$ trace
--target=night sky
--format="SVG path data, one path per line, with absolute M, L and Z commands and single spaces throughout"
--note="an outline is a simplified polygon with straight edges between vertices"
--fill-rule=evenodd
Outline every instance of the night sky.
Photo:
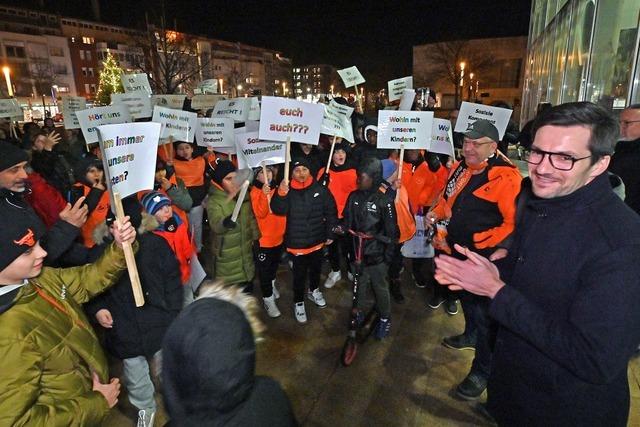
M 411 74 L 413 45 L 455 39 L 527 35 L 531 0 L 473 0 L 374 1 L 248 0 L 225 1 L 203 0 L 165 0 L 166 16 L 177 22 L 177 30 L 279 50 L 293 59 L 294 64 L 327 63 L 341 68 L 356 65 L 370 84 L 381 85 L 388 80 Z M 142 28 L 145 11 L 159 11 L 160 0 L 101 0 L 102 19 L 110 23 Z M 89 0 L 44 0 L 47 9 L 68 15 L 92 19 Z M 0 3 L 29 7 L 39 4 L 37 0 L 0 1 Z

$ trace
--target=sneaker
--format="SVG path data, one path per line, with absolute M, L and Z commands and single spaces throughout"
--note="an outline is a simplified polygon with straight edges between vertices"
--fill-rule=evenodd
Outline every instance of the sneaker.
M 447 300 L 445 304 L 445 310 L 448 314 L 452 316 L 458 314 L 458 309 L 457 300 Z
M 391 322 L 389 318 L 380 318 L 376 326 L 375 335 L 375 337 L 379 340 L 381 340 L 385 338 L 389 333 L 391 326 Z
M 290 260 L 288 260 L 288 265 L 291 270 L 293 270 L 293 262 Z
M 263 299 L 264 306 L 269 317 L 274 318 L 280 317 L 281 313 L 278 308 L 275 301 L 275 294 L 271 296 Z
M 276 286 L 276 281 L 274 280 L 276 279 L 272 280 L 272 292 L 275 299 L 279 299 L 280 298 L 280 294 Z
M 350 282 L 353 282 L 354 281 L 354 277 L 352 273 L 350 271 L 347 273 L 347 277 Z
M 307 294 L 308 298 L 309 299 L 314 302 L 317 306 L 321 308 L 325 308 L 326 306 L 326 302 L 321 291 L 318 288 Z
M 390 280 L 390 293 L 392 297 L 397 304 L 402 304 L 406 301 L 401 291 L 400 286 L 401 282 L 398 278 L 394 280 Z
M 327 278 L 324 283 L 324 287 L 327 288 L 332 288 L 340 279 L 341 281 L 341 272 L 339 271 L 332 271 L 328 274 Z
M 421 288 L 425 288 L 426 286 L 427 285 L 416 280 L 415 275 L 412 274 L 412 278 L 416 286 L 416 287 Z
M 429 299 L 427 304 L 430 308 L 435 310 L 436 309 L 440 307 L 445 301 L 446 300 L 442 297 L 434 293 Z
M 155 416 L 155 410 L 151 410 L 147 409 L 147 410 L 142 409 L 144 410 L 139 410 L 138 415 L 138 420 L 136 426 L 137 427 L 153 427 L 154 420 Z
M 442 342 L 444 346 L 452 349 L 459 350 L 475 350 L 475 340 L 463 334 L 458 335 L 444 338 Z
M 307 322 L 307 318 L 306 313 L 304 302 L 299 302 L 294 304 L 294 307 L 295 317 L 298 322 L 303 324 Z
M 467 376 L 456 388 L 456 395 L 462 399 L 470 401 L 477 400 L 483 393 L 487 386 L 487 380 L 483 377 L 475 373 L 470 372 Z

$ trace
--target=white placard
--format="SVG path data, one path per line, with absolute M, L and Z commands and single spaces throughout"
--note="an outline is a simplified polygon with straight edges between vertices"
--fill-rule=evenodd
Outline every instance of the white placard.
M 165 140 L 171 136 L 174 141 L 183 141 L 191 143 L 193 141 L 197 124 L 197 114 L 192 112 L 182 111 L 156 106 L 153 111 L 153 117 L 152 121 L 162 124 L 161 138 Z M 162 141 L 161 145 L 167 142 Z
M 77 96 L 62 95 L 62 111 L 65 129 L 76 129 L 80 128 L 80 124 L 76 115 L 76 111 L 82 110 L 86 109 L 86 98 Z
M 98 127 L 102 141 L 101 146 L 103 153 L 103 163 L 105 171 L 108 171 L 108 183 L 111 193 L 118 191 L 123 198 L 143 190 L 153 190 L 157 150 L 157 144 L 161 127 L 160 123 L 146 122 L 134 123 L 104 125 Z
M 216 152 L 223 153 L 229 155 L 236 155 L 237 153 L 237 149 L 234 143 L 234 146 L 228 147 L 217 147 L 213 150 Z
M 344 105 L 338 103 L 333 99 L 332 98 L 329 104 L 329 105 L 340 112 L 340 113 L 344 115 L 348 118 L 351 118 L 354 108 Z
M 256 121 L 260 120 L 260 111 L 261 113 L 260 105 L 259 101 L 257 97 L 251 97 L 250 100 L 250 109 L 247 120 L 250 121 Z
M 206 110 L 214 108 L 217 103 L 222 100 L 226 100 L 226 97 L 222 95 L 206 94 L 201 95 L 194 95 L 191 100 L 191 108 L 195 110 Z
M 377 148 L 394 149 L 399 149 L 403 145 L 405 149 L 428 149 L 431 139 L 433 112 L 413 111 L 394 111 L 384 110 L 378 112 L 378 133 Z
M 346 68 L 337 71 L 344 83 L 345 88 L 364 83 L 365 80 L 359 71 L 356 66 Z
M 198 89 L 200 89 L 201 93 L 204 94 L 217 94 L 218 92 L 218 80 L 216 79 L 207 79 L 198 84 Z
M 197 145 L 211 147 L 227 147 L 231 146 L 235 143 L 234 130 L 234 120 L 229 118 L 198 118 L 197 121 L 196 131 L 195 133 Z
M 0 99 L 0 118 L 9 118 L 15 120 L 24 120 L 24 115 L 23 111 L 18 102 L 14 97 L 9 99 Z
M 151 101 L 152 107 L 157 105 L 163 107 L 181 110 L 184 104 L 184 100 L 186 99 L 186 95 L 177 95 L 172 94 L 168 95 L 151 95 Z
M 292 141 L 308 144 L 318 145 L 321 128 L 324 112 L 324 106 L 320 104 L 314 104 L 295 100 L 287 98 L 263 96 L 262 102 L 259 133 L 260 139 L 272 141 L 286 141 L 289 136 Z
M 479 119 L 485 119 L 493 123 L 496 127 L 499 133 L 500 140 L 502 140 L 509 122 L 513 110 L 480 104 L 466 102 L 462 102 L 454 131 L 463 133 L 467 131 L 472 123 Z
M 405 89 L 413 89 L 413 79 L 412 75 L 407 77 L 401 78 L 388 81 L 388 97 L 389 101 L 393 101 L 397 100 L 401 98 Z
M 398 109 L 400 111 L 411 111 L 416 94 L 414 89 L 404 89 L 401 97 L 400 102 Z
M 451 121 L 450 120 L 434 118 L 433 120 L 431 141 L 427 150 L 430 152 L 445 154 L 454 157 L 454 152 Z
M 247 120 L 250 108 L 251 102 L 248 98 L 236 98 L 232 99 L 219 101 L 215 106 L 211 117 L 224 117 L 231 118 L 238 122 L 243 122 Z
M 112 105 L 124 104 L 128 107 L 132 120 L 143 118 L 148 118 L 152 116 L 152 111 L 151 100 L 148 94 L 141 92 L 125 93 L 126 94 L 115 93 L 111 94 Z
M 149 83 L 147 73 L 136 73 L 134 74 L 121 74 L 121 80 L 126 94 L 127 93 L 143 92 L 151 96 L 152 91 Z
M 339 110 L 330 105 L 325 105 L 325 109 L 322 124 L 321 133 L 328 135 L 340 137 L 350 142 L 354 143 L 353 128 L 350 118 L 348 117 Z
M 282 163 L 285 161 L 285 157 L 286 145 L 281 142 L 259 140 L 259 132 L 249 132 L 245 133 L 237 134 L 235 138 L 239 159 L 241 154 L 248 167 L 259 167 L 263 162 L 267 165 Z
M 122 105 L 99 107 L 76 111 L 76 115 L 78 119 L 86 144 L 98 143 L 98 136 L 96 132 L 96 127 L 109 124 L 118 124 L 131 122 L 128 106 Z

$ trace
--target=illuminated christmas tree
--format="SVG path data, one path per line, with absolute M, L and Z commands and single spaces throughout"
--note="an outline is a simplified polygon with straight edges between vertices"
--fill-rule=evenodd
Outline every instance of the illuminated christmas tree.
M 107 56 L 103 63 L 103 68 L 100 73 L 99 78 L 99 85 L 95 100 L 96 104 L 103 105 L 108 105 L 112 102 L 110 97 L 112 93 L 123 93 L 124 89 L 121 80 L 121 75 L 123 71 L 118 64 L 111 53 L 107 51 Z

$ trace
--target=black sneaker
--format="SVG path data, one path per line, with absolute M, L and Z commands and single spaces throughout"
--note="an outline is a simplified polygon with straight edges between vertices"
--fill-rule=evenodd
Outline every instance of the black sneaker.
M 487 380 L 483 377 L 475 373 L 471 372 L 467 376 L 456 388 L 456 395 L 462 399 L 470 401 L 477 400 L 482 394 L 486 388 L 487 384 Z
M 438 295 L 434 294 L 429 299 L 427 303 L 430 308 L 432 309 L 436 309 L 440 307 L 445 301 L 446 300 L 442 297 Z
M 392 297 L 397 304 L 402 304 L 405 302 L 405 298 L 402 293 L 400 287 L 400 282 L 399 278 L 394 280 L 390 280 L 390 293 Z
M 445 310 L 448 314 L 452 316 L 458 314 L 458 309 L 457 300 L 447 300 L 445 304 Z
M 443 345 L 449 348 L 457 350 L 475 350 L 475 339 L 472 339 L 466 335 L 462 334 L 458 335 L 449 337 L 445 337 L 442 342 Z

